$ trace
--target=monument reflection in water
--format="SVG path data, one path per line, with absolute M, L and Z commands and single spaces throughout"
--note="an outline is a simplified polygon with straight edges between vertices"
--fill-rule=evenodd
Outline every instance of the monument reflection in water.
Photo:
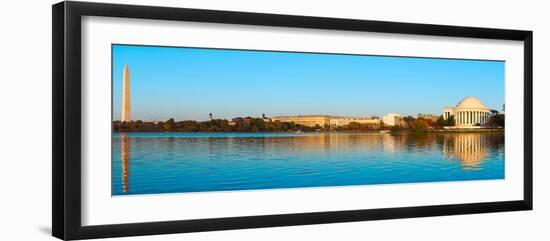
M 121 171 L 120 178 L 122 190 L 122 192 L 126 193 L 129 192 L 129 183 L 128 179 L 130 170 L 130 164 L 129 164 L 131 156 L 131 137 L 124 135 L 119 138 L 120 140 L 120 149 Z
M 333 133 L 325 134 L 237 133 L 149 133 L 115 134 L 113 140 L 112 194 L 115 195 L 262 189 L 402 183 L 504 179 L 504 132 L 472 132 L 416 135 L 408 134 Z

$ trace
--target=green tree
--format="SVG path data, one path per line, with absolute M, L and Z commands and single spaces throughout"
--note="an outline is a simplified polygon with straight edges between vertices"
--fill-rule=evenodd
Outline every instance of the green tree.
M 266 128 L 264 120 L 260 118 L 253 118 L 250 122 L 251 129 L 253 132 L 264 131 L 266 130 Z
M 455 124 L 455 120 L 454 116 L 455 115 L 451 116 L 447 119 L 447 126 L 454 126 Z
M 347 126 L 349 130 L 361 130 L 361 124 L 357 122 L 349 122 Z
M 440 116 L 436 122 L 436 125 L 439 126 L 454 126 L 455 124 L 454 116 L 450 116 L 449 118 L 445 120 L 443 117 L 444 116 Z
M 448 125 L 448 121 L 444 119 L 442 115 L 437 119 L 436 124 L 438 126 L 446 126 Z
M 498 114 L 491 116 L 488 121 L 487 120 L 486 126 L 495 127 L 504 127 L 505 125 L 505 115 L 503 114 Z
M 505 115 L 503 114 L 500 114 L 496 115 L 496 120 L 497 120 L 496 122 L 498 126 L 503 127 L 505 126 Z
M 406 124 L 407 126 L 411 126 L 414 121 L 416 120 L 415 118 L 411 116 L 406 116 L 408 117 L 404 117 L 403 120 Z
M 426 131 L 429 127 L 429 125 L 422 119 L 418 119 L 413 122 L 412 122 L 411 126 L 411 130 L 415 133 L 420 133 Z
M 195 132 L 199 130 L 199 125 L 197 121 L 189 120 L 185 120 L 187 121 L 182 121 L 178 122 L 178 128 L 182 130 L 182 131 L 191 132 Z
M 406 129 L 397 125 L 394 126 L 391 126 L 390 129 L 391 132 L 398 132 L 403 131 Z
M 166 121 L 163 125 L 163 129 L 169 131 L 173 129 L 175 121 L 174 118 L 170 118 L 170 119 Z

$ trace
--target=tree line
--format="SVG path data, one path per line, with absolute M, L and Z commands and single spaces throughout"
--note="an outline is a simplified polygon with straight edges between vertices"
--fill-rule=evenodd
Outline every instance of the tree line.
M 280 121 L 271 122 L 265 121 L 261 118 L 235 118 L 239 120 L 230 123 L 228 120 L 222 119 L 215 119 L 208 121 L 204 121 L 200 122 L 193 120 L 175 121 L 172 117 L 166 121 L 152 122 L 147 122 L 139 120 L 126 122 L 116 121 L 113 122 L 113 131 L 116 132 L 278 132 L 301 131 L 315 131 L 316 128 L 297 124 L 293 122 L 278 122 Z
M 240 118 L 236 118 L 231 122 L 225 119 L 216 119 L 201 122 L 193 120 L 176 121 L 173 117 L 165 121 L 154 122 L 141 120 L 125 122 L 117 121 L 113 121 L 113 131 L 116 132 L 291 132 L 302 131 L 306 132 L 317 131 L 377 131 L 381 130 L 402 131 L 422 132 L 431 129 L 441 129 L 447 126 L 455 126 L 455 121 L 453 116 L 445 120 L 442 115 L 435 122 L 431 119 L 419 118 L 415 118 L 411 116 L 402 117 L 402 121 L 399 125 L 393 126 L 384 126 L 384 124 L 366 124 L 355 122 L 351 122 L 345 125 L 334 127 L 327 125 L 323 126 L 317 125 L 313 127 L 297 124 L 293 122 L 266 121 L 262 118 L 254 118 L 250 117 Z M 493 128 L 500 127 L 504 127 L 504 114 L 494 114 L 487 122 L 484 126 Z

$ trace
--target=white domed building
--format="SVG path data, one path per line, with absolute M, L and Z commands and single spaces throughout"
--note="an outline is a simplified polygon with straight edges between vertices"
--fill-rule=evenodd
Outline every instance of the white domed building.
M 470 96 L 465 98 L 456 105 L 456 107 L 445 107 L 443 110 L 443 118 L 447 119 L 454 115 L 455 125 L 456 128 L 479 128 L 485 124 L 488 120 L 490 118 L 491 110 L 484 105 L 480 100 L 472 96 Z

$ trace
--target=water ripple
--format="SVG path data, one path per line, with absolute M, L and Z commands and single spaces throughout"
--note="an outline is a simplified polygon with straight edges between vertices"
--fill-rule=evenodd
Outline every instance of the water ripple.
M 127 135 L 113 135 L 113 164 L 112 177 L 113 195 L 234 190 L 376 184 L 465 180 L 504 179 L 504 133 L 469 133 L 431 134 L 420 136 L 408 135 L 346 133 L 316 134 L 256 133 L 136 133 Z

